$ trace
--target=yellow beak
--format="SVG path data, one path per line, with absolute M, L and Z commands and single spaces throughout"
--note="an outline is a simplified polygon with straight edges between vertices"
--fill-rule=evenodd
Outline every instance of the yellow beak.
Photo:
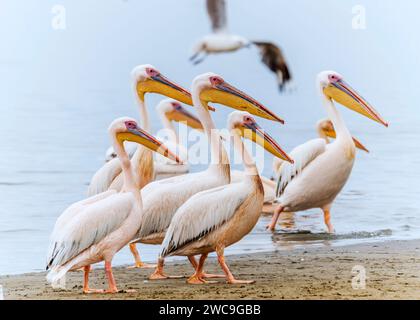
M 243 126 L 241 132 L 243 137 L 248 139 L 260 145 L 266 150 L 275 156 L 291 163 L 295 163 L 270 135 L 263 130 L 258 124 L 254 122 L 255 123 L 248 123 Z
M 326 87 L 324 89 L 324 93 L 330 98 L 352 110 L 388 127 L 388 124 L 371 105 L 348 84 L 342 80 L 338 80 L 338 81 L 331 83 Z
M 192 98 L 190 92 L 173 82 L 167 78 L 160 74 L 143 81 L 139 81 L 136 87 L 138 96 L 143 100 L 145 93 L 158 93 L 179 101 L 188 105 L 193 106 Z M 209 111 L 215 111 L 214 107 L 208 106 Z
M 229 84 L 225 82 L 216 85 L 212 88 L 202 90 L 200 97 L 202 101 L 209 102 L 218 103 L 232 108 L 237 110 L 246 111 L 254 115 L 267 119 L 279 122 L 284 124 L 284 120 L 279 117 L 270 110 L 251 97 Z
M 128 132 L 118 133 L 116 138 L 122 143 L 125 141 L 130 141 L 135 142 L 141 144 L 155 152 L 159 153 L 164 156 L 181 164 L 182 162 L 177 155 L 173 154 L 166 146 L 151 135 L 146 132 L 140 128 L 134 129 L 128 129 L 127 128 Z
M 184 108 L 181 106 L 179 106 L 174 109 L 174 111 L 170 112 L 168 116 L 170 120 L 181 122 L 185 123 L 188 126 L 194 129 L 199 130 L 203 130 L 203 127 L 199 119 Z
M 139 81 L 136 86 L 137 92 L 140 98 L 144 100 L 144 94 L 148 92 L 151 93 L 158 93 L 192 106 L 193 105 L 191 95 L 188 91 L 160 74 L 159 75 L 151 77 L 143 81 Z
M 357 148 L 366 152 L 369 153 L 369 151 L 359 140 L 354 137 L 352 137 L 354 143 L 356 147 Z M 336 137 L 336 133 L 334 129 L 323 129 L 324 134 L 328 137 L 335 139 Z

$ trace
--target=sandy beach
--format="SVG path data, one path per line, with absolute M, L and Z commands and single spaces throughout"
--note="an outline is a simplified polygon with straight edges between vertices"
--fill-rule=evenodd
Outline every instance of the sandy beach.
M 317 248 L 229 256 L 227 260 L 234 274 L 241 279 L 255 279 L 257 283 L 250 285 L 227 285 L 222 278 L 216 284 L 196 285 L 185 284 L 185 278 L 160 281 L 147 281 L 150 269 L 133 270 L 122 267 L 115 268 L 115 275 L 122 292 L 114 295 L 93 294 L 87 295 L 81 293 L 82 272 L 73 272 L 67 277 L 67 291 L 55 291 L 45 282 L 45 273 L 33 273 L 0 277 L 0 283 L 3 287 L 5 299 L 420 299 L 420 240 L 409 241 L 388 241 L 340 247 L 329 247 L 325 246 Z M 191 266 L 182 260 L 167 264 L 167 273 L 175 275 L 188 275 L 191 271 Z M 107 283 L 102 269 L 95 269 L 91 276 L 91 287 L 104 288 Z M 221 273 L 216 261 L 213 257 L 206 264 L 208 272 Z M 363 266 L 366 276 L 365 289 L 361 288 L 363 282 L 352 278 L 363 275 L 360 271 Z M 129 289 L 137 289 L 135 293 L 123 292 Z

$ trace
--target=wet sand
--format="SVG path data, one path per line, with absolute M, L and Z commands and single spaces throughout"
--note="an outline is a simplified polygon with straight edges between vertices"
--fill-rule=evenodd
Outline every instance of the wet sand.
M 232 271 L 238 279 L 255 279 L 257 283 L 249 285 L 227 285 L 222 278 L 216 284 L 196 285 L 187 285 L 184 279 L 179 279 L 152 281 L 147 280 L 150 269 L 135 270 L 124 267 L 115 268 L 114 273 L 121 290 L 136 289 L 135 293 L 122 292 L 114 295 L 98 294 L 81 294 L 82 272 L 72 272 L 67 276 L 67 291 L 55 291 L 45 283 L 45 273 L 34 273 L 12 276 L 1 276 L 0 281 L 6 299 L 420 299 L 420 239 L 409 241 L 393 241 L 338 247 L 325 247 L 241 255 L 228 256 L 227 260 Z M 192 271 L 190 266 L 184 259 L 167 264 L 166 272 L 175 275 L 188 275 Z M 352 280 L 356 274 L 351 271 L 356 266 L 365 267 L 367 277 L 365 289 L 353 289 Z M 104 288 L 106 283 L 103 269 L 95 269 L 91 275 L 91 287 Z M 221 273 L 215 258 L 210 258 L 206 265 L 206 272 Z M 360 286 L 362 282 L 354 281 L 353 283 Z

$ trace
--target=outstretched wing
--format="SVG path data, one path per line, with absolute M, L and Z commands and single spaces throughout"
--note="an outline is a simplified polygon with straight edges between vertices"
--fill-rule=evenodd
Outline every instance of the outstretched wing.
M 61 225 L 59 230 L 54 230 L 50 240 L 50 248 L 47 260 L 47 269 L 64 264 L 91 246 L 98 243 L 108 235 L 120 227 L 132 210 L 134 202 L 131 193 L 122 193 L 113 195 L 82 208 L 80 212 L 74 214 L 73 218 L 68 220 L 66 225 Z
M 179 208 L 175 214 L 167 231 L 162 246 L 162 256 L 168 255 L 180 248 L 204 236 L 222 225 L 231 219 L 234 215 L 237 209 L 245 200 L 248 195 L 247 190 L 240 188 L 241 183 L 234 183 L 200 192 L 193 196 Z
M 288 67 L 283 54 L 280 48 L 276 45 L 270 42 L 263 42 L 255 41 L 252 43 L 259 48 L 262 61 L 271 71 L 275 73 L 277 77 L 280 90 L 283 90 L 285 83 L 291 80 L 291 74 Z
M 290 152 L 291 159 L 294 159 L 294 164 L 284 161 L 281 165 L 279 172 L 279 175 L 276 188 L 276 197 L 280 197 L 283 193 L 289 183 L 294 179 L 303 171 L 306 166 L 326 150 L 326 141 L 323 139 L 314 139 L 298 146 Z
M 214 32 L 226 31 L 227 24 L 226 5 L 225 0 L 206 0 L 207 2 L 207 10 L 209 17 L 211 21 L 213 33 Z

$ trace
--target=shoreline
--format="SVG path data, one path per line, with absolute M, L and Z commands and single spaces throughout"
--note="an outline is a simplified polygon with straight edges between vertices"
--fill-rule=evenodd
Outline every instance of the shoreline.
M 343 246 L 329 246 L 306 248 L 298 248 L 287 251 L 281 250 L 249 254 L 229 255 L 226 260 L 233 274 L 239 279 L 252 279 L 257 281 L 250 285 L 230 285 L 225 283 L 224 279 L 216 279 L 218 283 L 201 285 L 190 285 L 185 282 L 186 278 L 165 280 L 149 281 L 148 276 L 153 269 L 128 269 L 124 266 L 114 267 L 114 274 L 121 293 L 112 295 L 106 294 L 82 294 L 82 272 L 70 272 L 67 277 L 67 290 L 54 291 L 45 281 L 45 272 L 0 276 L 0 285 L 2 285 L 5 299 L 181 299 L 420 299 L 420 240 L 391 240 L 385 241 Z M 170 275 L 190 275 L 193 271 L 186 259 L 166 263 L 166 272 Z M 92 270 L 90 283 L 93 288 L 105 288 L 107 281 L 102 267 Z M 222 273 L 216 259 L 212 257 L 206 261 L 206 272 Z M 361 278 L 366 273 L 365 290 Z M 135 293 L 123 291 L 135 288 Z

